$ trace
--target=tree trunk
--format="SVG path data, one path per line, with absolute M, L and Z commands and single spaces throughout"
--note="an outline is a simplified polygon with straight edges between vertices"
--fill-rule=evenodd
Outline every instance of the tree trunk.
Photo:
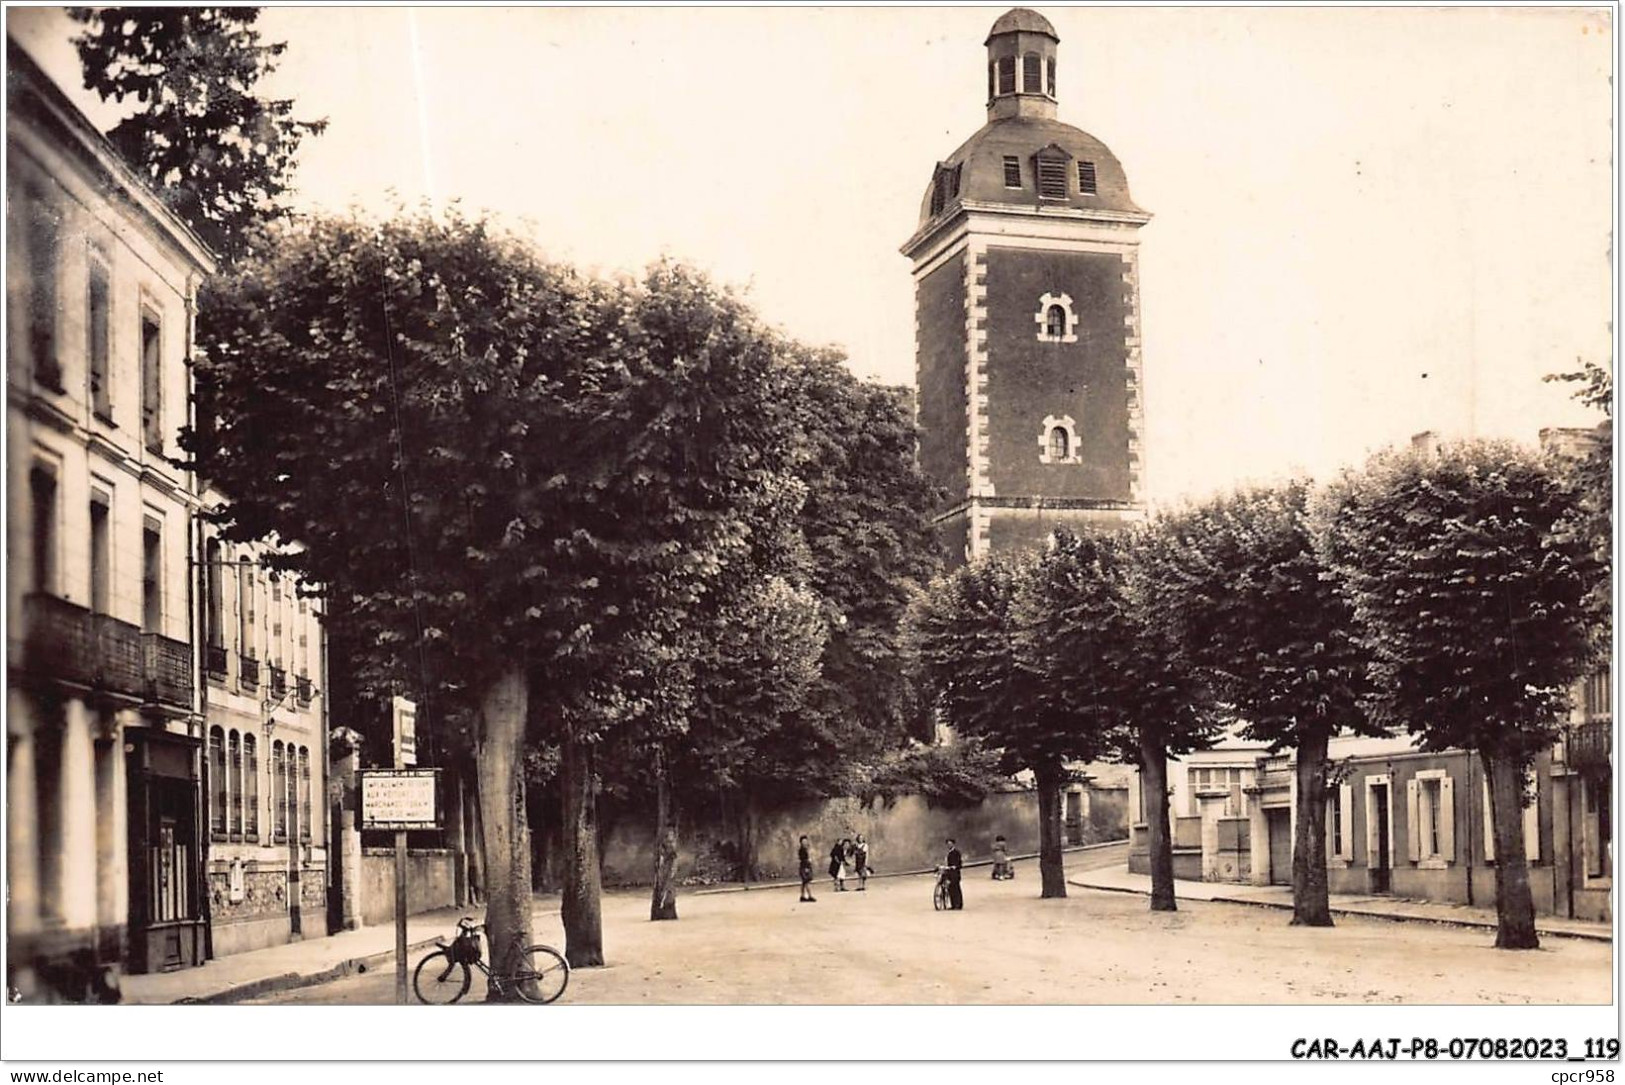
M 1315 727 L 1301 735 L 1297 753 L 1296 829 L 1292 863 L 1293 893 L 1293 916 L 1290 924 L 1323 927 L 1333 926 L 1329 903 L 1325 848 L 1326 837 L 1325 824 L 1328 733 L 1323 728 Z
M 651 921 L 678 919 L 676 900 L 675 869 L 677 856 L 677 834 L 672 809 L 671 790 L 663 745 L 657 745 L 654 753 L 657 800 L 657 812 L 655 838 L 655 872 L 651 903 Z
M 1062 849 L 1062 832 L 1061 787 L 1065 773 L 1059 762 L 1048 762 L 1035 769 L 1039 803 L 1041 899 L 1063 898 L 1067 896 Z
M 484 834 L 484 819 L 479 798 L 478 779 L 478 766 L 476 765 L 476 788 L 466 796 L 468 801 L 465 822 L 468 860 L 469 905 L 483 904 L 486 898 Z
M 562 838 L 564 863 L 562 897 L 562 916 L 566 937 L 565 955 L 572 968 L 603 966 L 600 864 L 599 860 L 593 748 L 572 734 L 563 740 L 559 780 L 562 797 Z
M 522 757 L 527 711 L 527 683 L 522 669 L 505 672 L 485 689 L 481 701 L 482 726 L 478 752 L 478 780 L 485 820 L 483 826 L 487 884 L 486 928 L 489 958 L 495 971 L 511 974 L 522 968 L 519 950 L 532 943 L 529 839 L 526 825 Z
M 737 797 L 738 852 L 741 882 L 753 882 L 760 879 L 757 836 L 758 822 L 758 811 L 750 790 L 741 790 Z
M 1159 737 L 1142 735 L 1140 741 L 1142 769 L 1141 782 L 1144 793 L 1148 823 L 1148 842 L 1152 884 L 1150 911 L 1177 911 L 1174 887 L 1173 864 L 1167 788 L 1167 751 Z
M 551 886 L 548 876 L 550 841 L 548 830 L 548 801 L 550 797 L 544 786 L 527 787 L 527 810 L 530 829 L 532 869 L 531 873 L 533 892 L 550 892 Z
M 462 767 L 454 766 L 448 770 L 446 782 L 447 815 L 445 837 L 452 845 L 453 869 L 453 895 L 456 906 L 460 908 L 469 906 L 468 875 L 467 835 L 464 825 L 465 791 L 462 780 Z
M 1509 949 L 1533 949 L 1539 947 L 1523 835 L 1523 764 L 1517 759 L 1480 750 L 1490 787 L 1495 846 L 1496 905 L 1498 925 L 1495 947 Z

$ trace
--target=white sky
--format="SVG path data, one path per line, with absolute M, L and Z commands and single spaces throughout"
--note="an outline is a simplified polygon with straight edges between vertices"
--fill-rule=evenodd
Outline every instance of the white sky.
M 1539 427 L 1594 421 L 1541 375 L 1611 356 L 1611 23 L 1606 10 L 1067 8 L 1042 7 L 1060 33 L 1060 117 L 1102 138 L 1125 164 L 1135 201 L 1156 215 L 1142 233 L 1148 492 L 1161 501 L 1301 468 L 1321 474 L 1422 429 L 1533 439 Z M 985 32 L 1004 8 L 821 9 L 279 9 L 265 11 L 262 32 L 290 46 L 271 89 L 331 126 L 302 153 L 301 206 L 383 208 L 392 189 L 408 200 L 456 198 L 522 225 L 550 255 L 604 270 L 635 269 L 666 252 L 746 289 L 763 316 L 804 340 L 844 345 L 858 375 L 912 383 L 914 326 L 912 280 L 897 247 L 912 233 L 932 166 L 985 121 Z M 100 123 L 111 114 L 80 87 L 66 19 L 57 9 L 7 9 L 10 30 Z

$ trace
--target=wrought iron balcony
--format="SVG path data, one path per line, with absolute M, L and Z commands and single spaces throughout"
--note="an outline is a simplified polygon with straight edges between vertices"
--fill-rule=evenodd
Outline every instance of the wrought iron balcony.
M 218 679 L 223 679 L 227 676 L 228 668 L 228 650 L 222 645 L 208 645 L 206 649 L 206 670 L 209 675 Z
M 23 669 L 36 676 L 89 685 L 95 673 L 94 648 L 89 611 L 48 593 L 33 593 L 24 598 Z
M 269 679 L 270 683 L 269 696 L 274 701 L 281 701 L 287 694 L 286 672 L 282 667 L 272 664 L 269 668 Z
M 308 706 L 312 698 L 312 686 L 311 679 L 303 674 L 296 677 L 296 695 L 299 705 Z
M 243 687 L 251 689 L 257 689 L 259 682 L 259 663 L 253 656 L 241 655 L 239 669 L 240 681 Z
M 146 688 L 141 629 L 103 614 L 92 614 L 91 622 L 95 646 L 95 675 L 92 684 L 105 691 L 139 697 L 145 696 Z
M 149 702 L 180 708 L 189 708 L 192 700 L 191 648 L 187 643 L 170 639 L 154 633 L 142 634 L 146 679 L 146 695 Z
M 1611 757 L 1611 718 L 1584 723 L 1569 730 L 1566 746 L 1567 764 L 1578 769 L 1608 769 Z

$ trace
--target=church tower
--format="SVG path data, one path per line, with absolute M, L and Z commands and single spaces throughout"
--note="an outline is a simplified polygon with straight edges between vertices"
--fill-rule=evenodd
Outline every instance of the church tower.
M 916 288 L 917 396 L 921 467 L 949 493 L 937 519 L 951 556 L 969 559 L 994 551 L 1039 546 L 1056 526 L 1121 522 L 1141 514 L 1142 428 L 1138 231 L 1151 217 L 1133 203 L 1121 163 L 1100 140 L 1057 119 L 1057 33 L 1044 15 L 1017 7 L 996 20 L 987 39 L 988 123 L 936 167 L 922 202 L 918 228 L 900 250 L 911 260 Z

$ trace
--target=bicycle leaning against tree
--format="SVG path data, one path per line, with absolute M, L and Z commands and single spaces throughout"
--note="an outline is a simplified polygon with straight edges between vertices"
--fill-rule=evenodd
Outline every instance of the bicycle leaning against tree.
M 518 967 L 511 973 L 495 972 L 484 960 L 480 934 L 485 926 L 469 916 L 458 921 L 458 932 L 453 941 L 437 940 L 437 948 L 420 961 L 413 975 L 413 989 L 418 999 L 423 1003 L 448 1005 L 460 1001 L 469 990 L 473 968 L 478 968 L 486 977 L 493 994 L 500 999 L 510 992 L 521 1001 L 534 1004 L 548 1004 L 562 996 L 569 982 L 570 968 L 565 958 L 552 947 L 536 944 L 518 950 Z

